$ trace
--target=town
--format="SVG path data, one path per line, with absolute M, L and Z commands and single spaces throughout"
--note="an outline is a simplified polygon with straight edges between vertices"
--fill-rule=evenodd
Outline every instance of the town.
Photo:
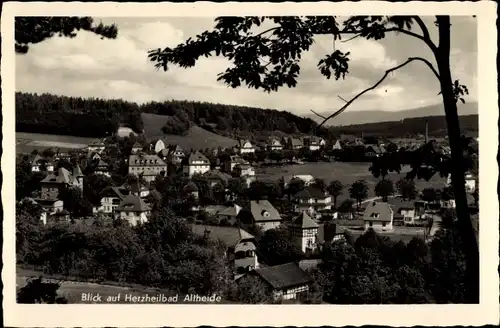
M 126 226 L 137 229 L 160 220 L 179 220 L 178 224 L 189 228 L 189 234 L 222 245 L 224 263 L 233 282 L 263 286 L 262 296 L 249 302 L 261 302 L 263 298 L 273 302 L 326 302 L 334 296 L 325 295 L 320 286 L 318 268 L 325 264 L 325 251 L 343 244 L 357 245 L 359 241 L 369 239 L 372 232 L 390 243 L 424 247 L 443 226 L 443 221 L 452 217 L 455 206 L 450 178 L 439 178 L 432 186 L 418 190 L 414 181 L 401 174 L 399 180 L 393 182 L 389 177 L 380 177 L 372 190 L 365 179 L 358 179 L 349 185 L 339 180 L 326 181 L 315 176 L 314 165 L 327 165 L 334 171 L 339 161 L 351 160 L 372 163 L 385 156 L 397 156 L 401 162 L 428 147 L 445 158 L 450 152 L 445 140 L 430 140 L 426 127 L 425 134 L 414 138 L 391 140 L 380 138 L 343 135 L 331 140 L 313 136 L 250 139 L 240 139 L 233 148 L 197 149 L 185 150 L 165 139 L 147 140 L 123 125 L 112 137 L 97 139 L 83 148 L 64 151 L 58 148 L 50 148 L 19 155 L 16 172 L 17 220 L 18 227 L 31 217 L 31 224 L 42 224 L 41 230 L 59 228 L 58 242 L 65 244 L 49 250 L 51 257 L 56 251 L 62 259 L 49 259 L 31 245 L 26 247 L 29 237 L 18 238 L 18 247 L 24 248 L 17 262 L 42 268 L 45 272 L 96 280 L 113 280 L 118 272 L 110 273 L 111 268 L 97 274 L 94 262 L 84 269 L 77 263 L 60 263 L 87 250 L 83 249 L 71 250 L 77 242 L 75 232 L 83 233 L 81 229 L 122 229 Z M 477 171 L 465 174 L 469 207 L 476 218 L 478 211 Z M 311 166 L 310 174 L 287 174 L 287 167 L 302 167 Z M 468 149 L 472 158 L 477 160 L 478 140 L 470 137 Z M 142 281 L 133 278 L 133 282 L 158 287 L 157 279 L 151 277 Z M 282 171 L 274 180 L 262 173 L 274 167 Z M 98 247 L 88 261 L 96 261 L 102 246 Z M 245 301 L 248 295 L 238 295 L 237 301 Z M 179 284 L 177 292 L 190 292 Z

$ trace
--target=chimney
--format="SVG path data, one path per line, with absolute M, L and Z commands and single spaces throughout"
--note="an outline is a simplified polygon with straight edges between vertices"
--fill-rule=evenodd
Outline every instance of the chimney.
M 428 142 L 428 120 L 425 120 L 425 144 L 429 143 Z

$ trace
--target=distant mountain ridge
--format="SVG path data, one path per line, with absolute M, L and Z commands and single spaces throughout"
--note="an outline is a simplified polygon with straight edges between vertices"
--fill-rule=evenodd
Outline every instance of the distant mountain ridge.
M 327 126 L 343 126 L 360 124 L 384 122 L 395 121 L 399 121 L 404 119 L 434 116 L 445 116 L 444 109 L 442 104 L 437 104 L 411 109 L 394 112 L 389 111 L 377 110 L 359 111 L 347 110 L 335 118 L 326 123 Z M 458 111 L 460 116 L 473 115 L 478 115 L 478 102 L 470 103 L 458 103 Z M 312 113 L 305 116 L 305 117 L 310 118 L 319 123 L 323 119 Z M 319 114 L 326 116 L 332 114 L 335 110 L 330 111 L 332 112 L 320 112 Z

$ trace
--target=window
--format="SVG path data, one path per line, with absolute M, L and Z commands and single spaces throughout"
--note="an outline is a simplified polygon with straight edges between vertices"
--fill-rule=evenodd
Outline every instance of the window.
M 371 221 L 369 221 L 369 226 L 372 227 L 373 226 L 373 222 Z
M 382 227 L 386 227 L 386 222 L 382 222 Z

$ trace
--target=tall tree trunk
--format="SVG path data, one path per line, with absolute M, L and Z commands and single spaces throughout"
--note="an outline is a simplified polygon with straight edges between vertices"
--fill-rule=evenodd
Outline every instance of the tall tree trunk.
M 455 197 L 459 231 L 463 240 L 464 250 L 467 262 L 466 279 L 467 296 L 464 302 L 471 303 L 479 303 L 479 255 L 478 244 L 471 221 L 469 213 L 465 188 L 465 173 L 464 158 L 460 143 L 461 141 L 461 135 L 456 101 L 454 95 L 453 84 L 450 67 L 450 16 L 437 16 L 437 20 L 439 31 L 439 47 L 436 55 L 436 59 L 440 77 L 441 89 L 446 118 L 449 142 L 451 150 L 451 174 L 452 186 Z

